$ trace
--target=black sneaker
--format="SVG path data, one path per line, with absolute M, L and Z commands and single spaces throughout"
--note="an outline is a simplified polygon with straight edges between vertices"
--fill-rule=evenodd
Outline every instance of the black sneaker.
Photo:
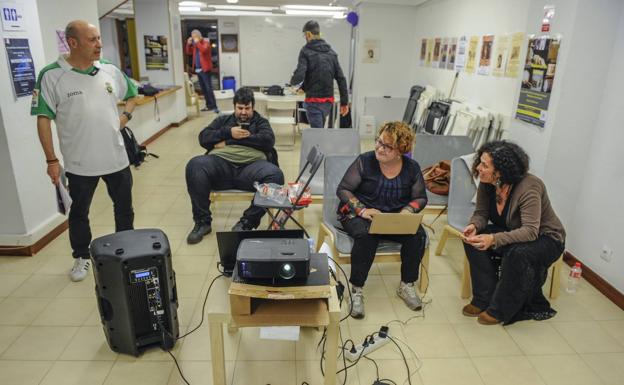
M 231 229 L 231 231 L 246 231 L 253 230 L 254 228 L 254 226 L 250 225 L 247 221 L 243 220 L 239 220 Z
M 202 240 L 204 235 L 211 233 L 212 229 L 210 224 L 200 223 L 202 222 L 197 222 L 192 230 L 187 237 L 187 244 L 197 244 Z

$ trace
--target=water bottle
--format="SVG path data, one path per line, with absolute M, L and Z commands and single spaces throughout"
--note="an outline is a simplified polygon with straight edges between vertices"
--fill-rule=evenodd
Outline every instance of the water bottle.
M 315 242 L 316 241 L 312 238 L 308 238 L 307 241 L 308 241 L 310 253 L 316 253 Z
M 582 270 L 581 267 L 581 263 L 577 261 L 570 271 L 570 273 L 568 279 L 566 290 L 569 293 L 575 293 L 577 290 L 581 277 Z

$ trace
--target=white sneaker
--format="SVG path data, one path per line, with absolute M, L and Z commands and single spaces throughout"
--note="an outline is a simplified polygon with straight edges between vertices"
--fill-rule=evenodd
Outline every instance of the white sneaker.
M 364 299 L 363 295 L 362 288 L 357 288 L 353 287 L 351 294 L 351 311 L 350 315 L 356 319 L 360 319 L 364 318 L 365 314 L 364 307 Z
M 70 273 L 70 279 L 74 282 L 78 282 L 83 280 L 86 278 L 90 265 L 90 259 L 76 258 L 73 266 Z
M 397 295 L 402 299 L 409 309 L 416 311 L 422 309 L 422 302 L 419 296 L 417 295 L 415 287 L 413 282 L 411 283 L 407 283 L 401 282 L 397 290 Z

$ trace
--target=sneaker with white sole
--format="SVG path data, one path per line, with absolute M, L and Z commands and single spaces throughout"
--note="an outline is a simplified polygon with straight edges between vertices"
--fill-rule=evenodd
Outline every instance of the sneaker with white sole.
M 353 288 L 351 294 L 351 311 L 350 315 L 354 318 L 361 319 L 365 317 L 363 293 L 362 288 Z
M 422 309 L 422 303 L 421 299 L 416 292 L 416 290 L 413 282 L 411 283 L 407 283 L 401 282 L 397 290 L 397 295 L 404 301 L 408 308 L 415 311 Z
M 78 282 L 83 280 L 86 278 L 90 265 L 90 260 L 81 258 L 75 258 L 73 266 L 70 273 L 70 279 L 74 282 Z

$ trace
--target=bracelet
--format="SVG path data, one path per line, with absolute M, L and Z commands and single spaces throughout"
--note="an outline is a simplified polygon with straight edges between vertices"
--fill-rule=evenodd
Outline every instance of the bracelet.
M 363 217 L 364 212 L 368 209 L 366 208 L 365 208 L 361 210 L 358 215 L 361 217 Z
M 49 165 L 55 164 L 60 162 L 59 161 L 57 158 L 56 158 L 52 159 L 46 159 L 46 163 Z

